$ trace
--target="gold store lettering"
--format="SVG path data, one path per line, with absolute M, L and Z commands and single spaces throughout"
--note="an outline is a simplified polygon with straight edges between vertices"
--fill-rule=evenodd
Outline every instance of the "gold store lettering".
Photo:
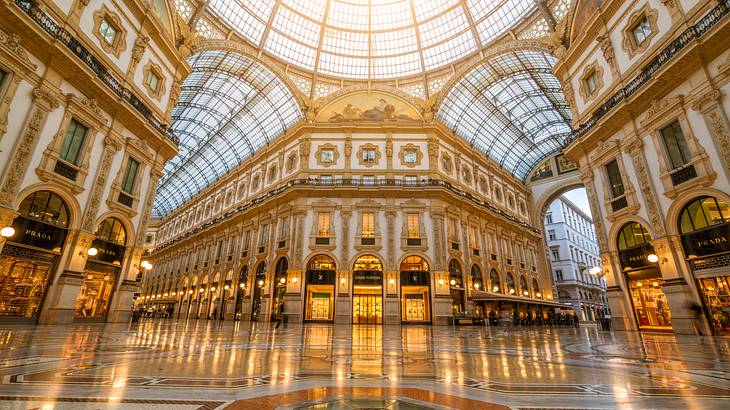
M 52 239 L 51 235 L 41 232 L 39 232 L 32 230 L 29 229 L 25 231 L 25 235 L 37 238 L 45 239 L 46 240 L 50 240 Z
M 697 241 L 697 245 L 698 247 L 709 246 L 715 245 L 727 242 L 727 238 L 723 237 L 716 237 L 718 238 L 713 238 L 700 241 Z

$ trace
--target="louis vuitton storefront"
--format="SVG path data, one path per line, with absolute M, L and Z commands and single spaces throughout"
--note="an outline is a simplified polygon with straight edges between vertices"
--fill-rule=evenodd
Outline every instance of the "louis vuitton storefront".
M 727 203 L 718 198 L 706 196 L 694 199 L 685 206 L 680 214 L 679 227 L 684 253 L 697 284 L 709 322 L 715 335 L 730 335 L 730 208 Z
M 69 212 L 67 206 L 60 197 L 48 191 L 39 191 L 31 194 L 22 201 L 17 215 L 12 224 L 13 232 L 9 235 L 0 255 L 0 320 L 25 321 L 33 322 L 37 321 L 48 290 L 59 263 L 66 238 L 69 222 Z

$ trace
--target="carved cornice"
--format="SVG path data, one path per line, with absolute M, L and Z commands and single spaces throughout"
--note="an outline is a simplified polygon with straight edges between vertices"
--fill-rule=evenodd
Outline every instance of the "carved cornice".
M 16 59 L 20 63 L 29 71 L 35 70 L 37 66 L 31 62 L 25 49 L 21 43 L 21 38 L 18 34 L 6 32 L 0 29 L 0 46 L 8 50 Z
M 717 89 L 711 88 L 693 96 L 690 106 L 691 109 L 695 111 L 701 111 L 705 105 L 713 103 L 720 103 L 722 95 L 721 91 Z

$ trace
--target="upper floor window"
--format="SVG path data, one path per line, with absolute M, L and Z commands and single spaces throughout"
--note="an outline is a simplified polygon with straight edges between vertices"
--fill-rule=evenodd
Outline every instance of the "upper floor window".
M 4 70 L 0 69 L 0 90 L 2 90 L 2 87 L 4 83 L 5 78 L 7 77 L 7 73 Z
M 330 212 L 320 212 L 318 215 L 317 233 L 317 237 L 329 237 L 330 229 Z
M 548 224 L 552 224 L 553 222 L 552 214 L 547 214 L 545 217 L 545 223 Z
M 88 128 L 81 124 L 75 119 L 70 120 L 60 151 L 60 157 L 65 161 L 72 164 L 77 165 L 87 132 Z
M 563 271 L 559 269 L 555 271 L 557 279 L 557 280 L 562 281 L 563 279 Z
M 149 70 L 145 78 L 145 83 L 151 90 L 155 92 L 159 90 L 160 80 L 161 80 L 158 74 L 151 70 Z
M 613 198 L 618 198 L 624 194 L 624 187 L 621 175 L 618 164 L 616 160 L 613 160 L 605 166 L 608 178 L 610 190 Z
M 140 164 L 139 162 L 134 159 L 130 157 L 127 164 L 122 181 L 121 190 L 126 193 L 133 195 L 136 180 Z
M 281 240 L 285 239 L 287 235 L 289 227 L 289 221 L 288 217 L 283 217 L 280 222 L 279 228 L 278 237 Z
M 116 39 L 119 34 L 119 30 L 106 18 L 103 18 L 99 26 L 99 34 L 106 43 L 110 46 L 115 46 Z
M 665 145 L 670 163 L 673 169 L 680 168 L 691 161 L 691 155 L 684 135 L 679 122 L 675 120 L 675 122 L 661 130 L 661 134 Z
M 334 161 L 334 150 L 332 149 L 322 149 L 320 152 L 320 162 L 325 163 L 333 163 Z
M 263 224 L 261 227 L 260 231 L 259 242 L 259 246 L 264 246 L 268 237 L 269 224 Z
M 417 156 L 418 152 L 414 149 L 408 149 L 404 151 L 403 156 L 403 162 L 407 164 L 412 164 L 417 162 Z
M 372 148 L 367 148 L 362 150 L 362 159 L 363 163 L 370 164 L 372 164 L 376 162 L 376 150 Z
M 552 250 L 551 252 L 553 260 L 554 261 L 559 261 L 560 259 L 560 255 L 558 250 Z
M 548 239 L 551 240 L 556 240 L 556 234 L 554 230 L 548 230 Z
M 407 232 L 408 238 L 420 238 L 420 227 L 419 214 L 414 212 L 407 214 Z
M 634 41 L 637 46 L 642 45 L 648 39 L 652 32 L 651 26 L 647 17 L 643 16 L 631 29 L 631 31 Z
M 48 191 L 38 191 L 24 198 L 18 209 L 19 215 L 40 221 L 60 227 L 66 228 L 69 221 L 69 212 L 67 207 L 63 200 L 55 194 Z
M 686 205 L 680 215 L 680 230 L 682 234 L 685 234 L 710 227 L 730 222 L 730 206 L 724 201 L 718 198 L 706 196 L 698 198 Z
M 591 71 L 584 81 L 587 90 L 590 95 L 594 94 L 595 92 L 598 88 L 598 80 L 596 71 Z
M 362 229 L 361 236 L 367 238 L 374 238 L 374 213 L 370 212 L 363 212 L 362 215 Z

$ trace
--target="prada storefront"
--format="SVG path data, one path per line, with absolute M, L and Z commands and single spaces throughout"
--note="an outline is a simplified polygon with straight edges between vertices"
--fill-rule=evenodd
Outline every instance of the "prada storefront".
M 636 319 L 640 330 L 655 331 L 672 331 L 671 322 L 671 315 L 666 296 L 663 291 L 663 281 L 657 263 L 658 259 L 650 242 L 651 238 L 649 234 L 641 224 L 634 222 L 630 222 L 623 226 L 618 235 L 617 244 L 621 266 L 628 286 Z
M 682 237 L 682 243 L 687 260 L 697 282 L 707 316 L 715 335 L 730 335 L 730 261 L 730 208 L 727 203 L 717 198 L 707 196 L 697 198 L 686 205 L 680 214 L 679 227 Z
M 323 255 L 317 255 L 312 258 L 307 266 L 306 277 L 306 285 L 305 310 L 304 321 L 333 321 L 334 317 L 334 305 L 336 273 L 335 263 L 329 256 Z
M 121 265 L 124 259 L 126 239 L 126 232 L 121 222 L 115 218 L 107 218 L 100 225 L 96 234 L 96 238 L 90 247 L 96 251 L 90 252 L 83 274 L 83 280 L 75 306 L 75 320 L 81 320 L 104 321 L 108 312 L 113 292 L 121 271 Z
M 37 321 L 49 287 L 53 279 L 67 235 L 67 228 L 70 222 L 68 208 L 60 197 L 48 191 L 39 191 L 31 194 L 23 200 L 18 210 L 19 215 L 14 219 L 12 226 L 14 233 L 8 237 L 0 255 L 0 320 L 25 320 L 33 322 Z

